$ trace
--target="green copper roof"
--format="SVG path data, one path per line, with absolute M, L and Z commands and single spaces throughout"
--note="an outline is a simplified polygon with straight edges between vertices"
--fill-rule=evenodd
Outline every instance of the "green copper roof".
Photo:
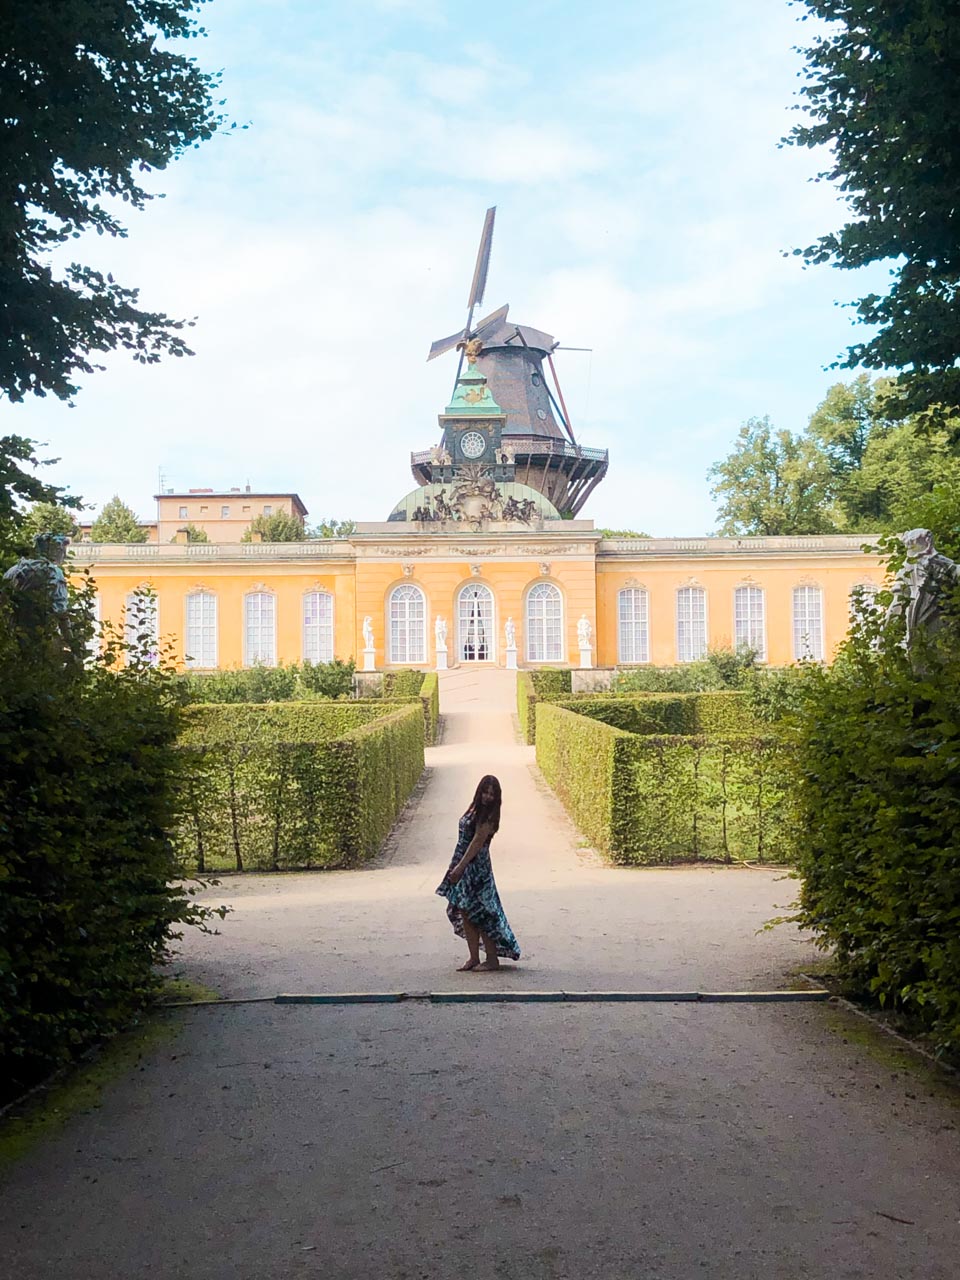
M 479 370 L 476 364 L 468 362 L 458 380 L 453 397 L 445 412 L 446 416 L 487 416 L 502 415 L 503 411 L 494 399 L 485 377 Z

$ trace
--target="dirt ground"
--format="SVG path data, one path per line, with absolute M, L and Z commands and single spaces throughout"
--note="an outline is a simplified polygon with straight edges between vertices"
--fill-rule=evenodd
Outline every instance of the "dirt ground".
M 0 1201 L 0 1257 L 17 1280 L 156 1277 L 428 1280 L 556 1280 L 712 1277 L 722 1280 L 957 1280 L 960 1251 L 960 1162 L 958 1093 L 869 1035 L 858 1020 L 828 1005 L 584 1004 L 436 1005 L 417 1003 L 369 1006 L 238 1004 L 167 1013 L 180 1032 L 104 1090 L 101 1105 L 72 1117 L 7 1171 Z M 530 770 L 531 751 L 513 741 L 511 677 L 457 671 L 443 678 L 444 741 L 431 751 L 426 782 L 378 867 L 359 872 L 228 879 L 211 896 L 234 906 L 218 938 L 187 938 L 180 963 L 185 972 L 233 997 L 290 991 L 520 989 L 759 989 L 778 984 L 811 958 L 811 946 L 792 930 L 757 931 L 789 901 L 794 887 L 775 872 L 694 868 L 646 872 L 607 869 L 586 856 L 567 817 Z M 498 772 L 506 801 L 493 859 L 506 910 L 524 951 L 521 963 L 492 976 L 453 972 L 464 955 L 433 892 L 448 861 L 459 817 L 481 773 Z

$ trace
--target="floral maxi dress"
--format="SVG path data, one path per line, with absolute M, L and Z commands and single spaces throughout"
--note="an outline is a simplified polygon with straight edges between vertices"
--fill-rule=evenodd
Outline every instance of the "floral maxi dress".
M 447 872 L 435 893 L 447 899 L 447 915 L 457 936 L 464 939 L 463 914 L 495 943 L 497 956 L 518 960 L 520 956 L 519 946 L 507 920 L 499 897 L 493 873 L 488 842 L 476 855 L 467 867 L 458 883 L 452 884 L 449 879 L 450 873 L 459 862 L 469 845 L 474 833 L 474 818 L 469 812 L 459 819 L 459 838 Z

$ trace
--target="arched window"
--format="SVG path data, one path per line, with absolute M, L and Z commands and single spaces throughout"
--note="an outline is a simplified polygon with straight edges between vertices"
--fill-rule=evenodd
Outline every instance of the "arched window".
M 155 594 L 142 590 L 129 593 L 125 600 L 124 635 L 126 644 L 136 651 L 137 656 L 153 665 L 159 663 L 159 630 L 158 601 Z
M 618 660 L 623 663 L 643 663 L 649 661 L 649 613 L 648 592 L 642 588 L 625 588 L 618 593 Z
M 217 598 L 212 592 L 200 590 L 189 594 L 186 599 L 185 663 L 192 668 L 216 668 L 218 661 L 218 621 Z
M 256 591 L 247 594 L 244 599 L 244 661 L 246 666 L 261 665 L 276 666 L 276 598 L 271 592 Z
M 862 582 L 854 585 L 850 592 L 849 601 L 849 612 L 850 622 L 863 621 L 870 617 L 876 605 L 876 599 L 879 589 L 877 585 L 869 582 Z
M 334 603 L 332 594 L 325 591 L 306 592 L 303 598 L 303 634 L 302 653 L 304 661 L 315 663 L 331 662 L 334 657 Z
M 389 662 L 393 664 L 420 664 L 426 662 L 426 604 L 424 595 L 420 588 L 411 584 L 403 584 L 394 588 L 390 595 L 388 605 Z
M 764 590 L 755 586 L 741 586 L 736 588 L 734 598 L 734 628 L 735 646 L 737 650 L 748 649 L 753 651 L 759 661 L 766 661 L 765 608 Z
M 537 582 L 528 593 L 526 603 L 527 660 L 533 662 L 563 661 L 563 633 L 562 598 L 559 590 L 553 583 Z
M 795 659 L 811 659 L 822 662 L 824 653 L 823 626 L 822 591 L 818 586 L 807 585 L 793 588 L 793 621 L 794 655 Z
M 677 591 L 676 606 L 676 637 L 678 662 L 690 662 L 699 660 L 705 656 L 707 648 L 706 607 L 706 593 L 703 588 L 695 586 L 682 587 Z
M 463 587 L 459 593 L 457 605 L 458 647 L 459 660 L 465 662 L 494 660 L 495 654 L 494 600 L 490 588 L 482 583 L 472 583 Z

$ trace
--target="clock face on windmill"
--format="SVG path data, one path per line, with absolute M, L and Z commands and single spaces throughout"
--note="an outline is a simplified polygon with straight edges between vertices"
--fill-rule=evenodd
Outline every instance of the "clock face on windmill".
M 459 436 L 459 448 L 463 457 L 469 460 L 474 461 L 481 458 L 487 450 L 487 437 L 478 430 L 468 430 Z

